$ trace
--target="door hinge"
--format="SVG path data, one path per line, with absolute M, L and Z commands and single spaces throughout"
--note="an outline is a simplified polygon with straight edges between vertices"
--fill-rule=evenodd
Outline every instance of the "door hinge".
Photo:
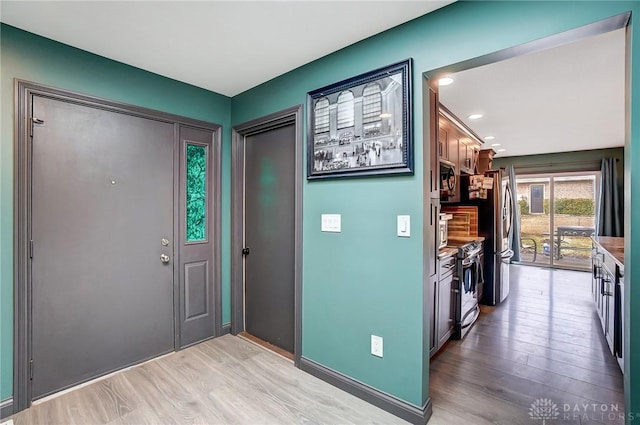
M 33 360 L 32 358 L 29 362 L 29 379 L 32 380 L 33 380 Z
M 29 245 L 29 255 L 30 259 L 33 259 L 34 251 L 34 241 L 32 240 L 30 240 Z

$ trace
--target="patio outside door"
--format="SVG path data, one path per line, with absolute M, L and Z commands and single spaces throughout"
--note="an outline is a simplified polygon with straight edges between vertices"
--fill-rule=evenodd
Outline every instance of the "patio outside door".
M 590 268 L 591 235 L 595 232 L 595 215 L 600 172 L 559 173 L 540 175 L 518 175 L 516 179 L 518 204 L 520 214 L 521 248 L 521 262 L 580 270 L 586 270 Z

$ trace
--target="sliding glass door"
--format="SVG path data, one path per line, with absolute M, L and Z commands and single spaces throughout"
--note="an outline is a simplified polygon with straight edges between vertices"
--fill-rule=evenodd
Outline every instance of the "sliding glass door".
M 595 231 L 595 215 L 599 172 L 582 172 L 580 173 L 558 173 L 539 175 L 518 175 L 516 179 L 517 183 L 517 194 L 520 214 L 521 250 L 521 262 L 561 268 L 585 270 L 590 268 L 590 237 Z

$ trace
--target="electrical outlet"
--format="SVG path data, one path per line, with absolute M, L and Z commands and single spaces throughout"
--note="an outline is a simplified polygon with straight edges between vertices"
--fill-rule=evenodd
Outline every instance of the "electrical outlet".
M 383 357 L 383 338 L 379 336 L 373 335 L 371 335 L 371 354 L 378 357 Z
M 328 232 L 341 233 L 341 214 L 321 214 L 321 232 Z

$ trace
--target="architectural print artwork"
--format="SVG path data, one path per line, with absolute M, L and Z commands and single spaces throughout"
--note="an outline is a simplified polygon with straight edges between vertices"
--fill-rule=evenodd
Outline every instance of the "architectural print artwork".
M 343 81 L 308 93 L 307 111 L 308 119 L 308 179 L 343 176 L 400 173 L 412 173 L 413 169 L 411 123 L 411 59 Z

